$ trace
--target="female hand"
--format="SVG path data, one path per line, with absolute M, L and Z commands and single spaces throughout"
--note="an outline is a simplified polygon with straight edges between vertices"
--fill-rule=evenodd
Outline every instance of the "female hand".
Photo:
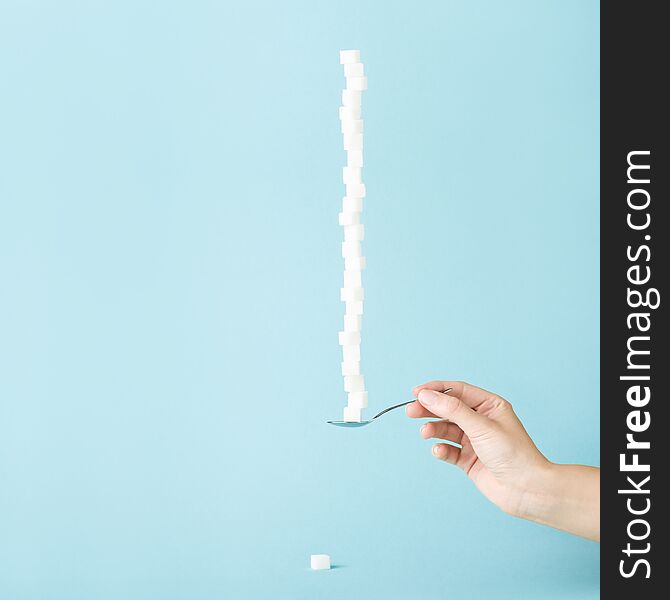
M 414 388 L 413 392 L 418 401 L 407 406 L 407 415 L 413 418 L 431 417 L 443 420 L 429 422 L 422 426 L 421 434 L 424 439 L 437 438 L 459 444 L 461 448 L 441 442 L 433 446 L 433 455 L 437 458 L 460 467 L 486 497 L 508 514 L 539 522 L 595 540 L 599 539 L 599 469 L 578 465 L 557 465 L 546 459 L 537 448 L 514 412 L 510 403 L 498 395 L 463 382 L 453 381 L 432 381 Z

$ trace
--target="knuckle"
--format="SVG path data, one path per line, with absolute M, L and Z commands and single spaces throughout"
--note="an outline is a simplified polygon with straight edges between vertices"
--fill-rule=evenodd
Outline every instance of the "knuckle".
M 494 396 L 493 402 L 493 406 L 496 413 L 502 413 L 509 412 L 513 411 L 511 403 L 507 400 L 499 396 Z

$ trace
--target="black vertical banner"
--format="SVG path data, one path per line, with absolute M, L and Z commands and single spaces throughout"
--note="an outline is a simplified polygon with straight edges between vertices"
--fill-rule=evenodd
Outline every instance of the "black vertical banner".
M 670 203 L 667 123 L 670 110 L 668 67 L 670 55 L 666 22 L 662 14 L 668 3 L 647 1 L 629 2 L 615 1 L 601 2 L 601 419 L 602 514 L 601 523 L 601 597 L 667 598 L 670 567 L 666 563 L 668 502 L 670 426 L 666 408 L 670 399 L 667 309 L 670 299 L 667 284 L 670 249 L 666 204 Z

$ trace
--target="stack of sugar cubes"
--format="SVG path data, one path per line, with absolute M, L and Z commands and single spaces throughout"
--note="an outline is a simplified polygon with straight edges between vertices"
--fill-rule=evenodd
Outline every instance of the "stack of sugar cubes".
M 342 211 L 339 215 L 339 222 L 345 232 L 341 250 L 345 265 L 341 300 L 345 303 L 344 328 L 339 334 L 339 342 L 343 351 L 342 373 L 344 380 L 344 389 L 348 394 L 348 402 L 344 410 L 343 420 L 347 422 L 360 422 L 362 409 L 368 406 L 368 396 L 360 366 L 361 329 L 364 297 L 362 282 L 362 272 L 365 266 L 361 243 L 364 237 L 364 227 L 360 220 L 365 195 L 365 186 L 362 181 L 363 151 L 363 121 L 361 117 L 361 106 L 362 92 L 367 89 L 367 79 L 364 74 L 364 66 L 360 61 L 360 50 L 342 50 L 340 54 L 340 62 L 344 67 L 346 86 L 342 93 L 342 105 L 339 110 L 344 146 L 347 156 L 347 163 L 343 170 L 343 181 L 346 187 L 346 194 L 343 200 Z

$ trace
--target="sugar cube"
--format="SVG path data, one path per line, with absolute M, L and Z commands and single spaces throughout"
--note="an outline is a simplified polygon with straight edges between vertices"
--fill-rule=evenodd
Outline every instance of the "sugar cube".
M 356 362 L 360 362 L 361 357 L 360 350 L 360 346 L 348 346 L 342 346 L 342 350 L 343 362 L 347 363 Z
M 362 183 L 362 169 L 359 167 L 354 167 L 344 166 L 343 169 L 343 181 L 345 184 L 356 183 Z
M 362 249 L 360 241 L 343 241 L 342 244 L 342 255 L 344 258 L 351 257 L 358 257 L 362 256 Z
M 326 554 L 318 554 L 310 556 L 310 566 L 312 570 L 327 570 L 331 568 L 331 563 L 330 556 Z
M 344 226 L 348 226 L 358 224 L 360 221 L 360 212 L 341 212 L 338 216 L 338 220 L 340 225 Z
M 368 407 L 368 392 L 364 391 L 351 391 L 348 395 L 348 406 L 361 409 Z
M 361 415 L 361 409 L 353 407 L 345 406 L 343 412 L 343 420 L 346 422 L 359 422 L 362 420 Z
M 344 237 L 345 241 L 362 241 L 364 238 L 364 225 L 360 224 L 356 224 L 354 225 L 349 225 L 344 227 Z
M 360 62 L 360 50 L 340 50 L 340 64 L 347 64 L 356 63 Z
M 361 117 L 361 108 L 357 107 L 349 106 L 351 107 L 343 106 L 339 106 L 339 118 L 342 120 L 359 120 Z
M 366 196 L 366 189 L 365 184 L 361 183 L 351 183 L 346 185 L 346 194 L 348 197 L 363 198 Z
M 341 362 L 341 369 L 343 376 L 350 375 L 360 375 L 360 361 L 349 361 L 347 362 Z
M 345 301 L 345 311 L 347 314 L 362 315 L 363 313 L 363 301 Z
M 364 77 L 364 63 L 355 62 L 355 63 L 344 64 L 344 73 L 345 77 Z
M 341 290 L 341 301 L 347 302 L 358 301 L 364 301 L 364 289 L 361 287 L 342 287 Z
M 347 392 L 360 392 L 365 391 L 364 376 L 359 374 L 360 375 L 348 375 L 344 376 L 344 390 Z
M 361 342 L 361 336 L 360 332 L 356 331 L 343 331 L 338 333 L 339 344 L 343 346 L 359 346 Z
M 367 89 L 367 77 L 349 77 L 346 79 L 347 89 L 352 90 L 358 91 L 362 91 Z
M 362 287 L 362 274 L 360 270 L 349 270 L 345 269 L 343 279 L 344 283 L 344 287 Z
M 342 105 L 346 107 L 350 107 L 361 108 L 362 92 L 358 90 L 344 89 L 342 92 Z
M 342 211 L 346 213 L 353 212 L 360 213 L 363 208 L 363 201 L 362 197 L 352 197 L 344 196 L 342 206 Z
M 363 167 L 363 150 L 348 150 L 347 153 L 347 165 L 353 167 Z
M 364 270 L 366 266 L 366 261 L 365 257 L 361 256 L 359 257 L 345 257 L 345 270 Z
M 362 325 L 362 319 L 361 315 L 356 315 L 344 314 L 344 331 L 361 331 Z
M 358 133 L 363 133 L 364 129 L 363 120 L 359 119 L 355 120 L 346 119 L 341 121 L 341 129 L 342 133 L 346 135 Z
M 351 150 L 361 150 L 363 147 L 363 135 L 360 133 L 354 133 L 350 134 L 344 134 L 343 141 L 344 149 L 348 151 Z

